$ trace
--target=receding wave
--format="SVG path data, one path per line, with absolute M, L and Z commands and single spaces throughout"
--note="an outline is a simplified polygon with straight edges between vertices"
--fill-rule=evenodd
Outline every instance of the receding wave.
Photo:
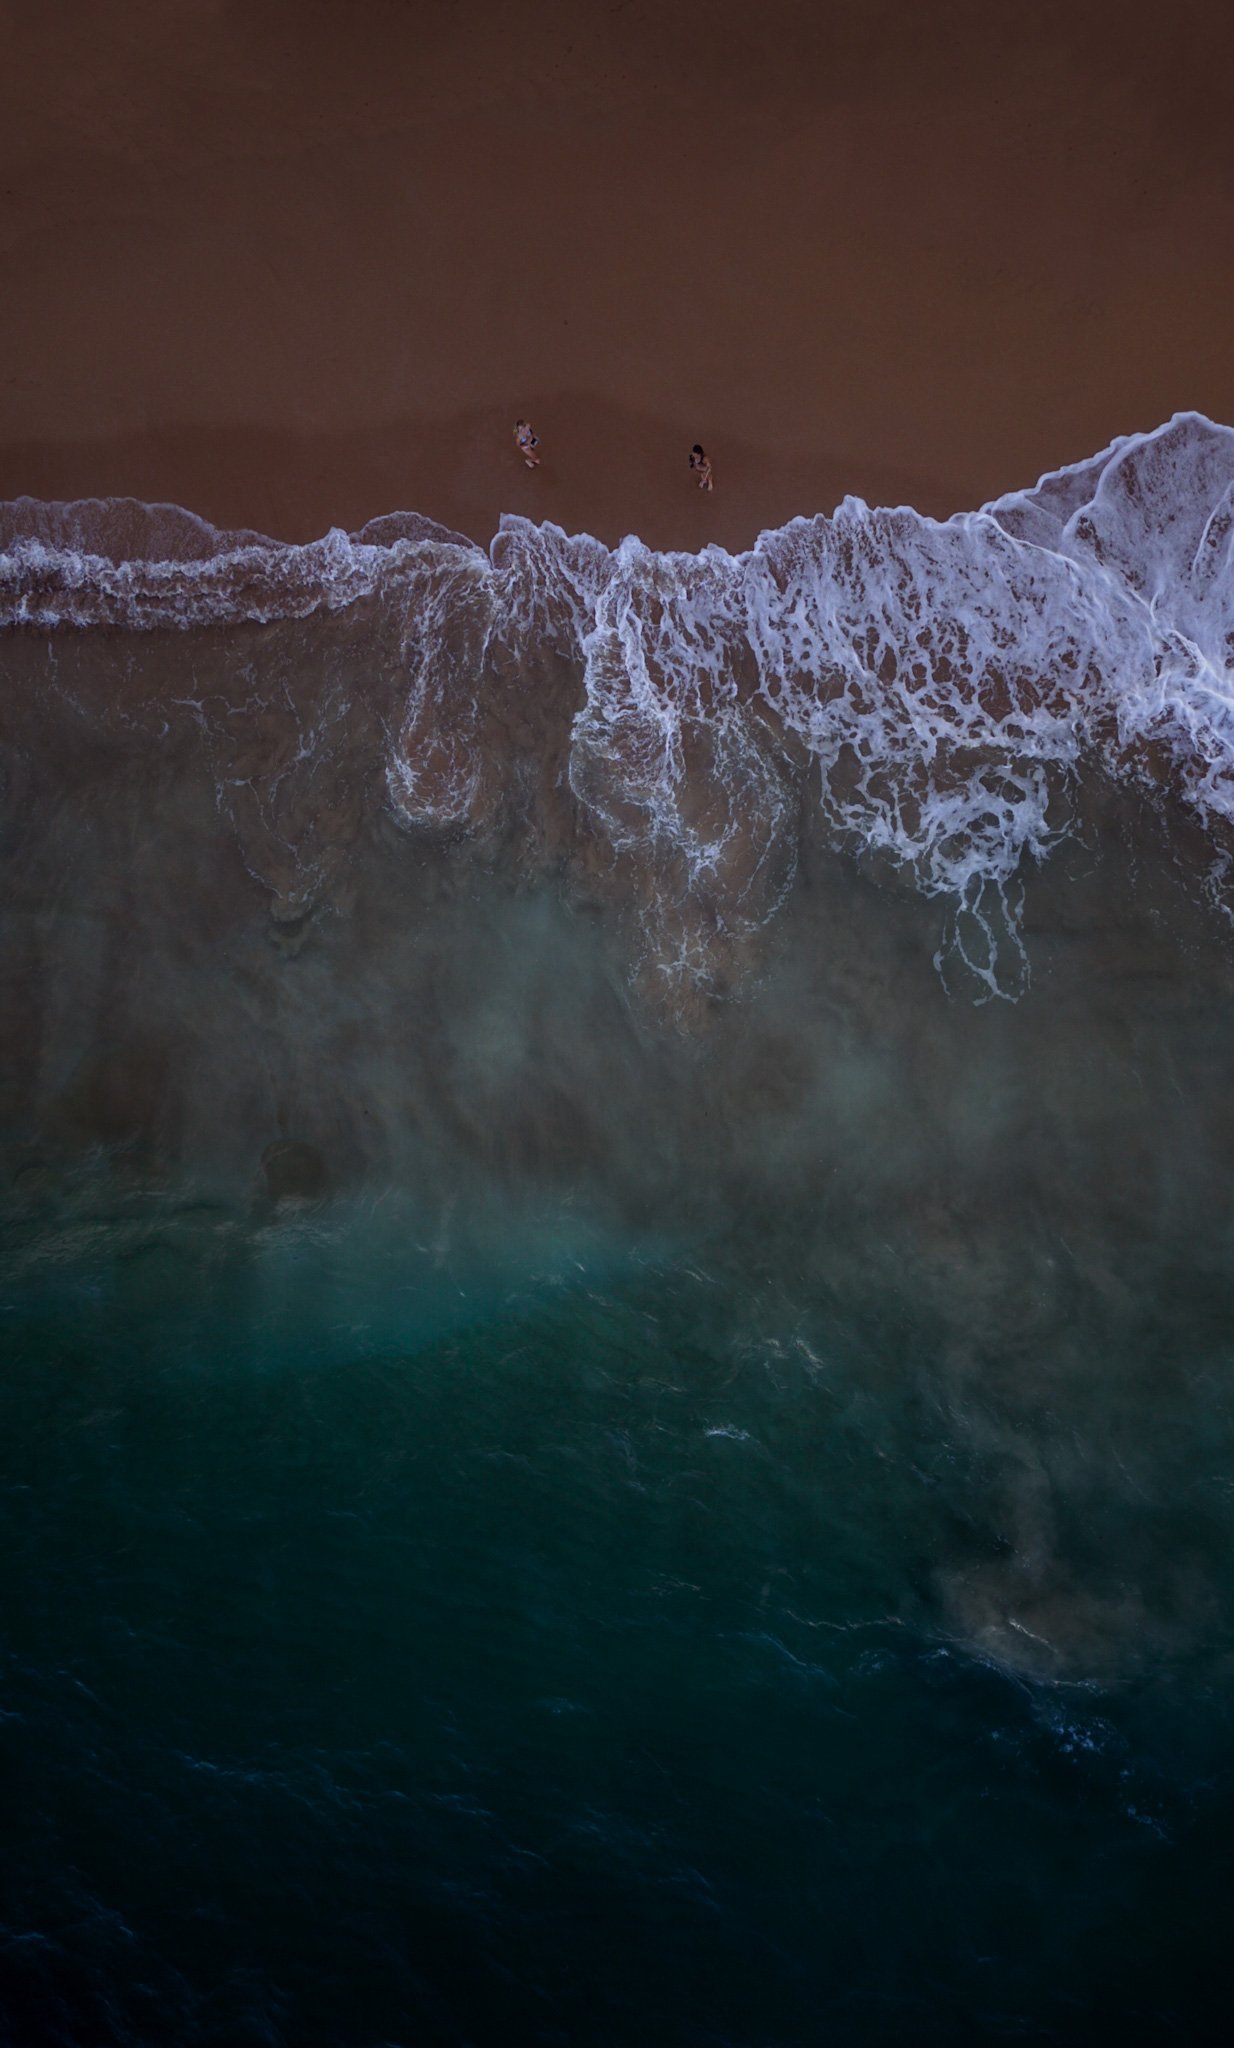
M 1026 967 L 1016 928 L 1020 880 L 1068 832 L 1083 772 L 1156 790 L 1204 831 L 1208 887 L 1224 901 L 1234 819 L 1234 430 L 1183 412 L 1166 424 L 947 522 L 847 499 L 831 517 L 797 518 L 744 552 L 656 553 L 631 536 L 615 547 L 507 515 L 488 551 L 416 514 L 398 514 L 302 547 L 215 528 L 179 509 L 117 500 L 0 506 L 0 620 L 35 637 L 63 628 L 118 629 L 129 653 L 96 685 L 65 675 L 62 631 L 46 638 L 49 678 L 81 716 L 159 741 L 178 725 L 201 733 L 250 866 L 291 919 L 326 888 L 355 805 L 379 793 L 410 832 L 483 836 L 530 824 L 540 850 L 585 870 L 588 885 L 616 887 L 642 936 L 641 974 L 652 989 L 732 986 L 792 884 L 806 813 L 836 842 L 899 870 L 945 911 L 939 964 L 967 967 L 979 993 L 1015 994 Z M 195 682 L 172 696 L 131 635 L 194 629 L 204 634 Z M 313 647 L 254 633 L 327 616 L 338 625 Z

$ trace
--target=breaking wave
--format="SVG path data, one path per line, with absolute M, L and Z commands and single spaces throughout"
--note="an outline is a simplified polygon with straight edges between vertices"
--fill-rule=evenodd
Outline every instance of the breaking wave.
M 125 722 L 157 737 L 177 718 L 194 720 L 215 755 L 220 790 L 254 789 L 267 827 L 277 793 L 301 792 L 273 837 L 292 848 L 295 887 L 250 861 L 292 916 L 329 880 L 329 860 L 301 857 L 309 824 L 319 845 L 338 836 L 346 729 L 358 714 L 357 675 L 368 674 L 366 715 L 380 726 L 381 784 L 399 822 L 409 830 L 458 836 L 499 830 L 517 807 L 559 842 L 587 831 L 590 870 L 619 877 L 644 937 L 644 968 L 676 987 L 740 980 L 747 948 L 791 888 L 806 813 L 837 843 L 880 859 L 944 905 L 948 922 L 939 962 L 964 962 L 982 994 L 1015 994 L 1026 968 L 1016 929 L 1019 882 L 1067 831 L 1082 770 L 1146 787 L 1182 804 L 1208 835 L 1210 889 L 1223 899 L 1234 827 L 1234 430 L 1185 412 L 1163 426 L 946 522 L 847 498 L 831 517 L 797 518 L 744 552 L 656 553 L 631 536 L 615 547 L 507 515 L 488 551 L 426 519 L 401 513 L 302 547 L 215 529 L 180 509 L 118 501 L 0 506 L 0 621 L 64 644 L 63 628 L 236 634 L 294 622 L 350 621 L 329 652 L 263 665 L 260 639 L 239 664 L 247 691 L 295 697 L 296 743 L 237 760 L 236 702 L 223 709 L 200 687 L 176 693 L 150 679 L 126 697 Z M 569 827 L 543 823 L 563 802 L 573 810 Z

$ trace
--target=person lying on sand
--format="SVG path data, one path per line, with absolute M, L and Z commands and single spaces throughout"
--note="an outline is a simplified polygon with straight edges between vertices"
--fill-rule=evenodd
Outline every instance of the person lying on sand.
M 520 419 L 515 424 L 514 432 L 517 444 L 524 458 L 525 464 L 530 470 L 539 466 L 540 458 L 535 452 L 538 446 L 538 437 L 526 420 Z
M 712 466 L 701 445 L 696 443 L 692 449 L 689 460 L 691 471 L 698 471 L 698 489 L 710 492 L 713 488 Z

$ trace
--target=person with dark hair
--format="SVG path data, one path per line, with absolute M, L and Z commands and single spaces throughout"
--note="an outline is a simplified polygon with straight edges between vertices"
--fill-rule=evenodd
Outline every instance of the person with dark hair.
M 540 459 L 536 451 L 539 438 L 526 420 L 519 419 L 514 426 L 515 439 L 524 459 L 526 468 L 534 469 L 540 465 Z
M 689 459 L 690 469 L 698 473 L 698 489 L 710 492 L 713 488 L 712 466 L 701 445 L 696 443 L 693 447 Z

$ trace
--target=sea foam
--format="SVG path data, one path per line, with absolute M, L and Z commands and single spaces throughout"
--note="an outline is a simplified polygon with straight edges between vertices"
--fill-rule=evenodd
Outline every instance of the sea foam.
M 719 958 L 769 921 L 793 880 L 801 803 L 817 807 L 836 842 L 882 857 L 948 906 L 950 946 L 987 993 L 1015 993 L 1024 962 L 1015 937 L 1018 881 L 1064 834 L 1081 765 L 1181 801 L 1212 839 L 1211 888 L 1223 898 L 1234 797 L 1234 430 L 1183 412 L 1153 433 L 1121 438 L 1100 454 L 946 522 L 849 498 L 829 517 L 797 518 L 744 552 L 658 553 L 631 536 L 617 547 L 506 515 L 488 551 L 416 514 L 398 514 L 302 547 L 215 529 L 177 508 L 113 500 L 49 506 L 22 499 L 0 509 L 0 622 L 27 628 L 247 628 L 372 606 L 374 657 L 394 666 L 384 779 L 395 814 L 408 829 L 459 834 L 483 827 L 514 782 L 532 780 L 544 739 L 533 702 L 537 675 L 553 662 L 574 675 L 572 717 L 559 776 L 616 865 L 639 863 L 652 879 L 638 892 L 649 963 L 657 974 L 708 981 Z

